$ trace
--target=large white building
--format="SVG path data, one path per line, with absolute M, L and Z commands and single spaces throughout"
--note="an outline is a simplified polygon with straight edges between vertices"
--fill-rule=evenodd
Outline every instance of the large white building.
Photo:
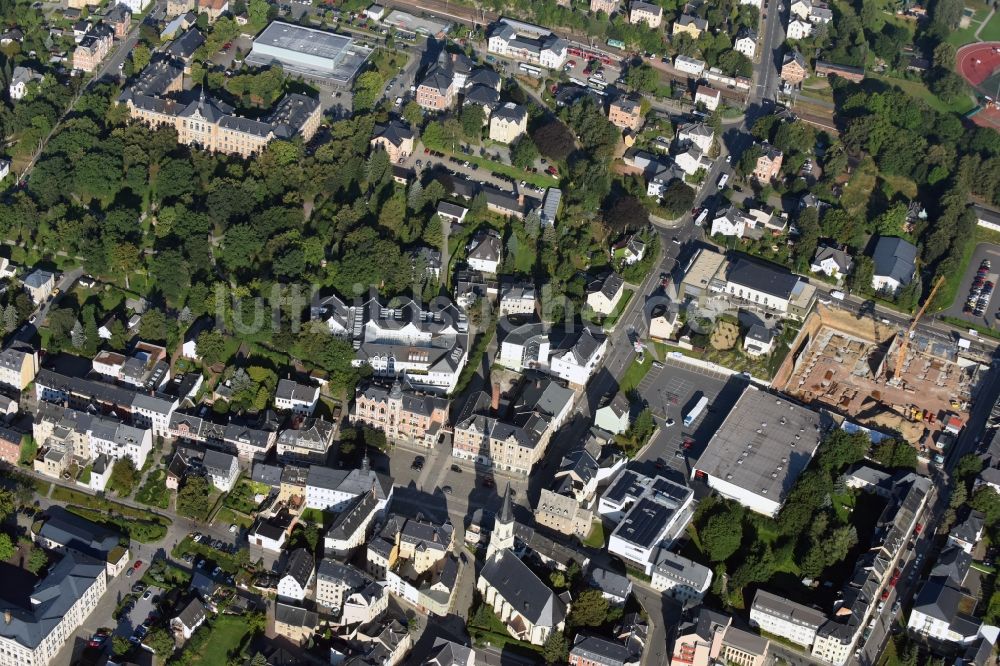
M 706 566 L 684 557 L 671 552 L 664 548 L 659 553 L 652 567 L 650 585 L 655 591 L 664 592 L 685 606 L 698 604 L 712 585 L 713 571 Z
M 568 42 L 558 37 L 546 28 L 502 17 L 490 34 L 488 42 L 489 53 L 524 61 L 550 69 L 560 69 L 567 60 Z
M 396 299 L 391 306 L 374 298 L 349 304 L 335 296 L 329 296 L 313 309 L 313 318 L 324 321 L 333 335 L 350 340 L 356 351 L 355 366 L 369 365 L 376 377 L 405 379 L 413 388 L 440 393 L 453 391 L 468 359 L 468 320 L 464 312 L 449 301 L 444 303 L 436 302 L 433 308 L 426 308 L 415 300 L 406 298 Z
M 264 67 L 279 63 L 285 72 L 331 83 L 337 86 L 349 86 L 371 53 L 371 49 L 356 42 L 350 37 L 308 27 L 275 21 L 255 38 L 251 51 L 246 58 L 246 64 Z
M 662 477 L 649 477 L 632 470 L 624 469 L 600 498 L 598 510 L 603 517 L 618 523 L 609 538 L 608 551 L 642 568 L 648 575 L 651 571 L 661 547 L 669 547 L 690 521 L 693 511 L 693 493 L 691 489 Z
M 57 663 L 55 659 L 67 640 L 72 639 L 76 631 L 93 611 L 107 588 L 106 563 L 68 551 L 30 593 L 30 608 L 11 608 L 5 611 L 0 627 L 0 666 L 46 666 Z
M 806 648 L 812 647 L 815 641 L 818 629 L 827 621 L 826 615 L 819 610 L 793 602 L 764 590 L 757 590 L 750 612 L 750 624 L 770 634 L 782 637 Z
M 374 489 L 378 503 L 377 511 L 381 513 L 391 497 L 392 491 L 392 481 L 391 477 L 372 471 L 366 461 L 362 468 L 350 470 L 329 468 L 313 464 L 309 469 L 306 484 L 306 507 L 324 511 L 339 512 L 347 509 L 354 499 Z
M 756 512 L 773 517 L 777 514 L 795 482 L 810 462 L 821 440 L 821 415 L 785 399 L 748 385 L 707 445 L 705 450 L 692 469 L 692 477 L 706 480 L 707 484 L 722 495 Z

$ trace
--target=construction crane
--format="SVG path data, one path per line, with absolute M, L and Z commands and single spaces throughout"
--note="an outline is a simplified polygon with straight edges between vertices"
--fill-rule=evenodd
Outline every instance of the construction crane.
M 935 283 L 928 296 L 912 321 L 897 350 L 897 358 L 891 382 L 894 384 L 901 384 L 901 377 L 905 360 L 907 348 L 917 325 L 919 321 L 932 301 L 936 293 L 945 280 L 945 276 L 940 276 Z

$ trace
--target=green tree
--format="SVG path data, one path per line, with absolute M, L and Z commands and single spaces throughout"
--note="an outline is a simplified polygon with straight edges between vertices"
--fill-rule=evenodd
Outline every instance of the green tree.
M 9 535 L 5 533 L 0 533 L 0 562 L 5 562 L 10 560 L 14 555 L 15 551 L 15 547 Z
M 17 507 L 17 500 L 14 492 L 6 488 L 2 488 L 0 491 L 0 522 L 4 521 L 13 514 Z
M 545 642 L 542 647 L 542 654 L 543 658 L 547 664 L 558 664 L 567 661 L 569 650 L 569 644 L 567 639 L 563 632 L 557 631 L 553 631 Z
M 651 93 L 655 92 L 659 83 L 659 75 L 653 67 L 645 63 L 642 63 L 638 65 L 629 67 L 626 73 L 625 81 L 627 86 L 633 90 L 646 93 Z
M 262 26 L 266 24 L 268 20 L 268 12 L 270 8 L 269 3 L 265 0 L 250 0 L 247 4 L 247 12 L 249 20 L 254 26 Z
M 874 264 L 871 258 L 865 255 L 860 255 L 855 257 L 854 268 L 848 281 L 853 291 L 858 292 L 867 293 L 872 291 L 872 281 L 874 277 Z
M 36 575 L 46 567 L 48 563 L 48 556 L 44 549 L 36 547 L 33 547 L 30 551 L 28 561 L 26 565 L 27 570 Z
M 151 49 L 143 43 L 139 41 L 131 51 L 131 55 L 134 71 L 138 72 L 144 69 L 149 64 L 151 56 Z
M 574 600 L 566 623 L 572 627 L 596 627 L 604 624 L 607 618 L 609 603 L 600 590 L 592 588 L 583 591 Z
M 369 71 L 361 74 L 355 80 L 353 91 L 353 108 L 356 113 L 371 110 L 376 104 L 382 93 L 383 85 L 383 77 L 376 71 Z
M 203 519 L 208 508 L 207 504 L 210 493 L 210 488 L 207 480 L 202 477 L 188 477 L 177 495 L 177 512 L 181 515 L 198 519 Z
M 215 329 L 201 331 L 196 341 L 196 353 L 206 365 L 213 365 L 224 360 L 226 348 L 225 338 L 219 330 Z
M 461 109 L 460 118 L 463 133 L 468 140 L 478 143 L 481 139 L 485 116 L 484 111 L 482 106 L 478 104 L 467 104 Z
M 519 168 L 525 169 L 531 166 L 539 156 L 539 152 L 529 135 L 523 135 L 511 146 L 511 163 L 515 166 Z
M 721 512 L 711 516 L 699 532 L 699 536 L 703 550 L 712 562 L 724 562 L 738 550 L 742 541 L 744 512 L 742 506 L 730 504 Z
M 402 114 L 403 117 L 410 126 L 416 128 L 420 125 L 423 119 L 423 110 L 416 101 L 410 100 L 412 101 L 407 102 L 403 109 Z
M 165 313 L 157 307 L 146 311 L 142 316 L 140 323 L 139 333 L 141 338 L 148 341 L 159 342 L 164 342 L 167 338 L 167 319 Z
M 122 657 L 129 654 L 133 646 L 127 637 L 116 635 L 112 637 L 112 651 L 115 656 Z
M 984 461 L 974 454 L 967 454 L 958 460 L 953 471 L 953 476 L 958 479 L 965 481 L 978 475 L 982 470 L 984 466 Z
M 121 497 L 126 497 L 131 495 L 139 480 L 139 475 L 134 463 L 131 458 L 123 457 L 115 462 L 108 480 L 107 487 L 115 492 Z
M 173 636 L 163 627 L 155 627 L 143 638 L 143 643 L 151 649 L 160 659 L 164 661 L 174 652 L 175 644 Z

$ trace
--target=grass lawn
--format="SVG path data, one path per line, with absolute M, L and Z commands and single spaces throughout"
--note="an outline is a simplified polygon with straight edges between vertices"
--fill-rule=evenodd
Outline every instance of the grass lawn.
M 1000 41 L 1000 12 L 994 12 L 993 16 L 980 33 L 979 38 L 983 41 Z
M 232 524 L 236 524 L 245 528 L 249 528 L 253 523 L 252 518 L 245 514 L 235 511 L 229 507 L 223 506 L 218 512 L 216 516 L 216 521 L 221 524 L 227 526 Z
M 908 94 L 924 101 L 931 107 L 941 112 L 950 112 L 964 114 L 972 110 L 976 105 L 971 96 L 967 96 L 951 104 L 947 103 L 932 93 L 923 82 L 876 75 L 872 76 L 891 85 L 897 86 Z
M 841 203 L 845 210 L 852 215 L 861 214 L 867 207 L 868 202 L 877 180 L 878 171 L 873 159 L 866 155 L 861 162 L 854 170 L 849 181 L 844 188 Z
M 890 187 L 895 191 L 901 193 L 909 199 L 914 199 L 917 195 L 917 184 L 911 179 L 903 176 L 880 173 L 880 178 Z
M 584 545 L 596 548 L 603 548 L 605 544 L 605 538 L 602 520 L 594 520 L 592 524 L 592 528 L 587 538 L 581 541 Z
M 32 479 L 32 483 L 35 488 L 37 494 L 42 497 L 47 497 L 50 491 L 51 487 L 51 483 L 38 479 Z
M 635 389 L 647 373 L 651 367 L 652 361 L 650 356 L 646 355 L 643 362 L 639 363 L 638 359 L 634 359 L 632 363 L 622 377 L 619 383 L 620 391 L 627 393 Z
M 210 637 L 203 649 L 193 656 L 191 665 L 203 664 L 210 666 L 229 663 L 230 653 L 238 648 L 248 632 L 248 628 L 244 619 L 237 616 L 220 615 L 213 621 Z
M 170 493 L 165 484 L 166 472 L 160 468 L 150 473 L 147 477 L 146 481 L 136 494 L 136 500 L 142 503 L 164 509 L 169 508 Z

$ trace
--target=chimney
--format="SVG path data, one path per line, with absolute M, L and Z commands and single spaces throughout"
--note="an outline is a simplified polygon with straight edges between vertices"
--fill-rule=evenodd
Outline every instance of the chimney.
M 500 386 L 498 382 L 494 382 L 492 385 L 492 391 L 491 410 L 495 415 L 498 411 L 501 397 Z
M 11 623 L 12 617 L 11 611 L 8 609 L 4 611 L 4 622 L 9 625 Z
M 517 201 L 519 206 L 523 206 L 524 204 L 524 200 L 525 198 L 523 193 L 519 192 L 517 197 Z

